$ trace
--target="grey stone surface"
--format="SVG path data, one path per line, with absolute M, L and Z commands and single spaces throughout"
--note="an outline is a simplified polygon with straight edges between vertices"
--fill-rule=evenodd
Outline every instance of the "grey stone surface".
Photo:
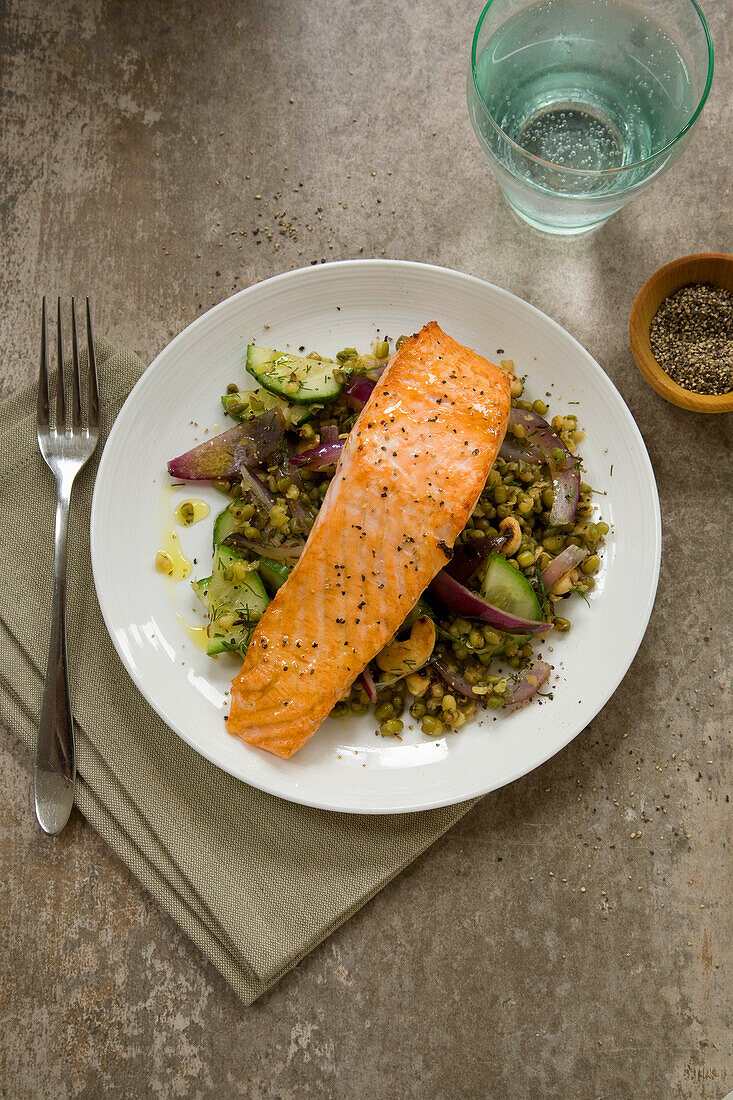
M 3 796 L 0 806 L 0 905 L 2 945 L 0 1065 L 1 1094 L 8 1097 L 243 1096 L 257 1100 L 308 1096 L 597 1100 L 722 1098 L 732 1089 L 730 857 L 730 417 L 699 418 L 664 404 L 638 375 L 629 351 L 626 322 L 636 289 L 658 265 L 693 250 L 731 250 L 730 5 L 704 0 L 717 50 L 717 78 L 691 147 L 673 171 L 596 234 L 573 242 L 546 239 L 519 224 L 502 201 L 470 130 L 464 102 L 464 67 L 478 3 L 382 0 L 362 2 L 99 0 L 9 0 L 0 7 L 2 64 L 1 393 L 8 394 L 34 375 L 40 294 L 92 294 L 98 331 L 150 358 L 197 313 L 254 280 L 323 259 L 381 255 L 437 262 L 482 276 L 536 303 L 582 341 L 613 378 L 640 424 L 658 476 L 664 523 L 664 552 L 658 600 L 646 638 L 625 681 L 597 719 L 564 752 L 533 774 L 488 798 L 454 830 L 253 1007 L 247 1010 L 77 814 L 58 841 L 40 836 L 32 812 L 29 761 L 9 730 L 2 736 Z

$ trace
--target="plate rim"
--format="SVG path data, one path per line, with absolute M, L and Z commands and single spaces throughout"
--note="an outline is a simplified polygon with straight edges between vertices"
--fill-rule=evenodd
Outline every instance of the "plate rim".
M 662 538 L 661 510 L 655 473 L 642 433 L 630 409 L 614 382 L 590 352 L 568 330 L 536 306 L 517 295 L 482 278 L 445 266 L 403 259 L 364 258 L 335 261 L 292 269 L 253 283 L 220 301 L 190 322 L 157 353 L 130 391 L 116 416 L 104 446 L 95 479 L 90 518 L 90 551 L 95 593 L 109 637 L 126 672 L 134 686 L 162 721 L 194 751 L 232 778 L 285 801 L 327 811 L 360 815 L 426 812 L 476 799 L 508 785 L 529 774 L 565 749 L 597 716 L 622 684 L 645 636 L 654 606 L 660 577 Z M 417 804 L 380 805 L 368 808 L 349 808 L 340 803 L 329 803 L 328 798 L 314 798 L 299 790 L 286 794 L 258 776 L 256 781 L 243 778 L 228 769 L 192 739 L 176 721 L 170 720 L 133 673 L 123 647 L 119 644 L 112 623 L 112 612 L 100 581 L 101 561 L 101 538 L 97 521 L 100 508 L 100 487 L 122 415 L 138 390 L 144 390 L 148 380 L 161 359 L 202 323 L 260 287 L 276 282 L 281 283 L 325 269 L 376 269 L 385 267 L 408 271 L 431 272 L 439 276 L 448 276 L 482 288 L 487 288 L 531 311 L 573 343 L 593 369 L 600 374 L 616 396 L 641 449 L 644 469 L 653 500 L 654 565 L 653 580 L 633 643 L 627 651 L 628 657 L 618 681 L 602 698 L 593 714 L 584 725 L 546 753 L 541 752 L 532 760 L 498 782 L 481 781 L 460 797 L 430 798 Z

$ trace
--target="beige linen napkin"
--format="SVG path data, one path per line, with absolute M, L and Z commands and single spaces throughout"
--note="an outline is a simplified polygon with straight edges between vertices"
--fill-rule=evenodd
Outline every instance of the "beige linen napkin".
M 77 726 L 77 806 L 156 899 L 210 959 L 243 1000 L 250 1004 L 468 811 L 472 802 L 416 815 L 355 816 L 319 811 L 278 800 L 226 775 L 191 750 L 150 709 L 125 672 L 108 637 L 94 593 L 88 535 L 92 490 L 102 444 L 76 483 L 72 505 L 69 548 L 68 631 L 73 708 Z M 54 482 L 37 449 L 34 386 L 0 404 L 0 646 L 4 657 L 0 671 L 0 720 L 33 749 L 39 719 L 50 622 L 54 508 Z M 104 418 L 102 443 L 127 394 L 144 369 L 138 357 L 100 340 L 97 344 Z

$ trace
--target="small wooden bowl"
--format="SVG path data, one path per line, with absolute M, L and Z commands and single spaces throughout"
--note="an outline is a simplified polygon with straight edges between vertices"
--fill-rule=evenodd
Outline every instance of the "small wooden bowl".
M 678 384 L 660 367 L 651 350 L 649 335 L 650 324 L 662 301 L 681 287 L 693 284 L 708 283 L 733 291 L 733 255 L 722 253 L 699 253 L 682 257 L 658 269 L 640 289 L 634 301 L 630 315 L 629 330 L 631 347 L 637 366 L 650 384 L 660 395 L 676 406 L 696 412 L 719 413 L 733 411 L 733 391 L 718 395 L 708 395 L 691 392 Z

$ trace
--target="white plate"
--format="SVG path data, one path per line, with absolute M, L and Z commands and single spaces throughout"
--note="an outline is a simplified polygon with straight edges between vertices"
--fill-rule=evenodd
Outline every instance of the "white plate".
M 559 751 L 591 721 L 621 682 L 642 640 L 654 602 L 660 562 L 661 526 L 655 480 L 643 440 L 622 398 L 598 364 L 568 333 L 536 309 L 503 290 L 451 270 L 408 262 L 363 260 L 304 268 L 257 284 L 224 301 L 191 324 L 161 352 L 132 391 L 111 431 L 99 468 L 92 509 L 91 545 L 95 584 L 105 621 L 120 658 L 143 695 L 166 723 L 197 751 L 230 774 L 273 794 L 308 805 L 347 812 L 409 812 L 454 803 L 493 790 L 525 774 Z M 554 700 L 530 705 L 512 714 L 487 713 L 457 734 L 432 741 L 413 728 L 399 741 L 375 736 L 375 719 L 329 720 L 297 755 L 286 762 L 243 743 L 226 732 L 227 691 L 238 666 L 230 656 L 211 661 L 190 642 L 176 614 L 201 622 L 189 584 L 176 584 L 174 594 L 153 567 L 163 521 L 175 501 L 163 502 L 167 459 L 226 426 L 219 398 L 229 381 L 244 383 L 243 353 L 247 341 L 293 350 L 301 346 L 331 355 L 347 344 L 366 350 L 377 335 L 411 333 L 433 318 L 458 340 L 496 361 L 503 351 L 528 378 L 527 393 L 539 397 L 551 391 L 550 412 L 576 412 L 587 434 L 581 448 L 589 482 L 608 495 L 596 497 L 603 516 L 613 527 L 589 609 L 579 597 L 568 601 L 572 631 L 551 636 Z M 197 578 L 210 572 L 212 518 L 179 532 L 185 553 L 198 559 Z M 176 489 L 177 497 L 205 496 L 215 513 L 225 502 L 213 487 Z

